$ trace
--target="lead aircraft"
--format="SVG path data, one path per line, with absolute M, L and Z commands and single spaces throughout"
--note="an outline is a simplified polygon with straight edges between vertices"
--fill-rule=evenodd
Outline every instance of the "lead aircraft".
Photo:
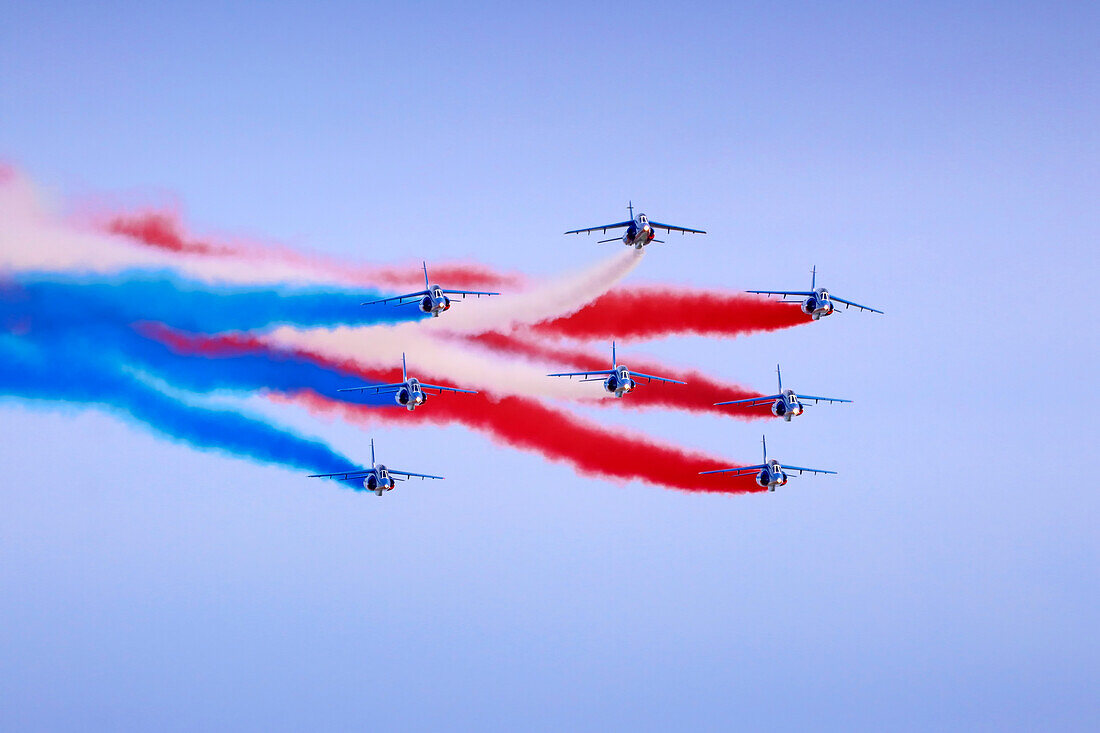
M 780 368 L 777 363 L 778 388 L 778 394 L 762 396 L 754 398 L 714 403 L 716 406 L 742 404 L 753 406 L 760 406 L 772 401 L 771 410 L 774 415 L 790 422 L 792 418 L 803 414 L 804 410 L 803 400 L 813 400 L 816 404 L 822 401 L 832 403 L 850 403 L 852 400 L 822 397 L 799 394 L 790 389 L 783 389 Z
M 434 389 L 439 395 L 446 391 L 458 393 L 476 394 L 476 391 L 424 383 L 415 378 L 408 378 L 405 353 L 402 353 L 402 382 L 397 383 L 365 386 L 339 389 L 338 392 L 350 392 L 357 391 L 362 393 L 379 394 L 393 394 L 396 403 L 412 411 L 426 402 L 427 396 Z
M 840 298 L 831 294 L 824 288 L 816 288 L 816 265 L 812 271 L 812 280 L 811 291 L 770 291 L 752 290 L 746 291 L 754 294 L 779 295 L 783 296 L 783 301 L 799 305 L 799 301 L 786 301 L 787 296 L 794 296 L 804 298 L 800 304 L 803 312 L 811 316 L 814 321 L 834 313 L 835 309 L 834 302 L 844 303 L 846 307 L 856 307 L 862 310 L 883 314 L 883 311 Z
M 656 229 L 663 229 L 667 232 L 676 231 L 683 233 L 706 234 L 706 231 L 666 224 L 649 220 L 646 215 L 641 213 L 635 216 L 633 210 L 632 201 L 628 205 L 631 219 L 626 221 L 582 229 L 568 231 L 564 234 L 572 234 L 583 233 L 590 234 L 595 231 L 606 233 L 609 229 L 626 228 L 625 232 L 622 236 L 599 241 L 598 243 L 607 243 L 621 240 L 625 246 L 632 246 L 639 250 L 651 242 L 664 243 L 656 238 Z
M 746 475 L 756 472 L 755 480 L 758 485 L 774 492 L 776 486 L 782 486 L 786 484 L 789 478 L 787 471 L 798 471 L 800 475 L 804 472 L 827 474 L 837 474 L 833 471 L 793 466 L 784 466 L 774 459 L 768 459 L 766 452 L 766 441 L 762 435 L 764 463 L 756 465 L 700 472 L 700 475 L 723 473 L 733 473 L 734 477 Z
M 566 373 L 557 373 L 546 375 L 553 377 L 569 377 L 580 376 L 582 381 L 602 381 L 604 389 L 618 398 L 633 391 L 637 386 L 634 378 L 645 379 L 648 383 L 654 380 L 670 383 L 686 384 L 682 381 L 630 371 L 625 365 L 618 365 L 616 356 L 615 343 L 612 343 L 612 369 L 582 372 Z
M 452 301 L 447 295 L 461 295 L 464 300 L 467 295 L 482 296 L 491 296 L 500 295 L 500 292 L 473 291 L 445 289 L 436 284 L 430 284 L 426 267 L 426 261 L 423 266 L 426 290 L 363 303 L 360 305 L 370 305 L 383 304 L 396 301 L 395 306 L 417 303 L 420 310 L 425 313 L 429 313 L 434 317 L 438 317 L 440 313 L 450 309 Z
M 363 487 L 379 496 L 395 487 L 395 482 L 415 477 L 423 479 L 440 479 L 444 477 L 396 470 L 375 462 L 374 442 L 372 438 L 371 443 L 371 469 L 355 469 L 348 471 L 313 475 L 309 477 L 332 478 L 342 481 L 357 482 L 361 481 Z M 405 478 L 397 478 L 401 475 Z

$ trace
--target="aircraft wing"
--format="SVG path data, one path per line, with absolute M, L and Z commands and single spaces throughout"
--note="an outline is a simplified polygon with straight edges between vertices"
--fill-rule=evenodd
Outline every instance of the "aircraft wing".
M 651 375 L 630 371 L 631 377 L 637 377 L 649 380 L 656 380 L 669 383 L 682 384 L 686 384 L 685 382 L 678 380 Z
M 710 471 L 700 472 L 699 475 L 704 475 L 722 473 L 733 472 L 739 475 L 742 473 L 751 473 L 767 467 L 763 464 L 759 464 L 757 465 L 714 470 Z
M 444 386 L 421 383 L 420 386 L 425 389 L 432 389 L 440 391 L 448 391 L 458 393 L 478 394 L 476 391 Z
M 428 291 L 420 291 L 412 293 L 378 300 L 360 303 L 363 305 L 383 304 L 395 301 L 402 301 L 406 299 L 414 299 L 422 297 L 429 294 Z
M 373 471 L 370 469 L 354 469 L 354 470 L 332 473 L 310 475 L 309 477 L 332 478 L 337 478 L 340 480 L 353 480 L 363 478 Z
M 770 395 L 768 396 L 764 396 L 740 400 L 728 401 L 714 403 L 714 406 L 739 404 L 758 403 L 766 403 L 782 397 L 782 395 Z
M 798 400 L 812 400 L 816 402 L 823 401 L 831 403 L 850 403 L 852 400 L 836 398 L 831 398 L 798 394 L 797 393 Z
M 486 296 L 496 296 L 501 294 L 498 292 L 474 291 L 442 289 L 442 293 L 449 295 L 462 295 L 464 299 L 466 295 L 474 295 L 479 297 L 483 295 Z
M 830 293 L 830 299 L 838 302 L 843 303 L 847 306 L 857 307 L 861 310 L 865 310 L 881 314 L 885 313 L 880 310 L 866 306 L 861 305 L 835 296 Z
M 587 378 L 593 375 L 600 375 L 607 376 L 616 372 L 613 370 L 597 370 L 595 371 L 567 373 L 559 373 L 549 374 L 546 376 L 555 377 L 567 377 L 571 378 L 577 376 Z
M 589 234 L 595 231 L 600 231 L 604 233 L 609 229 L 615 229 L 629 226 L 634 220 L 628 220 L 622 222 L 611 224 L 598 226 L 582 229 L 568 231 L 564 234 L 587 233 Z
M 807 297 L 816 294 L 808 291 L 771 291 L 749 290 L 748 293 L 758 294 L 773 295 L 792 296 Z
M 649 224 L 654 228 L 663 229 L 668 232 L 677 231 L 684 233 L 689 233 L 706 234 L 706 231 L 666 224 L 649 220 Z
M 808 472 L 816 474 L 836 474 L 837 472 L 828 470 L 807 468 L 781 464 L 782 470 L 789 471 L 798 471 L 799 473 Z
M 387 467 L 387 471 L 391 474 L 399 474 L 407 478 L 416 477 L 423 479 L 439 479 L 441 480 L 445 477 L 410 472 L 397 470 Z
M 348 392 L 357 391 L 375 394 L 384 394 L 398 391 L 405 383 L 396 383 L 394 384 L 387 384 L 338 389 L 337 392 Z

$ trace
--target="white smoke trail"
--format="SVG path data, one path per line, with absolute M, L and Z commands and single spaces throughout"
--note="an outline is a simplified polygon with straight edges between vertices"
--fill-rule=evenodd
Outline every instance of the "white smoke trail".
M 154 249 L 134 243 L 127 237 L 111 235 L 76 225 L 58 213 L 55 206 L 23 177 L 13 174 L 0 184 L 0 269 L 20 271 L 64 271 L 77 274 L 113 274 L 129 270 L 172 270 L 198 281 L 246 284 L 315 284 L 310 273 L 297 264 L 278 259 L 246 261 L 239 258 L 217 258 Z
M 292 327 L 281 327 L 260 338 L 276 348 L 306 351 L 333 362 L 346 363 L 369 369 L 400 367 L 402 352 L 407 356 L 410 375 L 427 381 L 440 380 L 443 385 L 506 394 L 555 399 L 596 400 L 611 396 L 596 382 L 582 383 L 575 379 L 547 377 L 548 372 L 556 371 L 556 365 L 549 364 L 542 368 L 523 361 L 507 359 L 436 338 L 420 327 L 423 323 L 407 323 L 394 326 L 374 326 L 300 329 Z
M 584 270 L 565 274 L 532 285 L 527 289 L 517 293 L 504 293 L 500 296 L 485 298 L 452 299 L 453 307 L 439 317 L 420 323 L 421 327 L 429 331 L 437 329 L 454 333 L 479 333 L 491 330 L 505 330 L 572 314 L 606 292 L 639 265 L 645 250 L 629 249 Z

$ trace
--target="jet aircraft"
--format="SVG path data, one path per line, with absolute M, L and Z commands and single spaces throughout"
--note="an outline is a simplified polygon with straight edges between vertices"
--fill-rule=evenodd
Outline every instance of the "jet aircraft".
M 792 389 L 783 389 L 780 368 L 777 363 L 777 372 L 779 389 L 777 394 L 746 399 L 713 403 L 717 406 L 741 404 L 752 406 L 764 405 L 772 401 L 771 410 L 774 415 L 790 422 L 792 418 L 803 414 L 804 410 L 803 400 L 813 400 L 816 404 L 821 401 L 832 403 L 848 403 L 852 400 L 836 398 L 831 398 L 797 394 Z
M 639 250 L 651 242 L 664 243 L 656 238 L 656 229 L 663 229 L 667 232 L 676 231 L 683 233 L 706 234 L 706 231 L 665 224 L 648 219 L 646 215 L 641 213 L 635 216 L 633 210 L 632 202 L 627 206 L 632 219 L 626 221 L 582 229 L 568 231 L 564 234 L 590 233 L 597 231 L 605 233 L 610 229 L 627 228 L 623 236 L 599 241 L 598 243 L 605 243 L 621 240 L 625 246 L 632 246 Z
M 847 307 L 856 307 L 860 309 L 882 314 L 883 311 L 840 298 L 831 294 L 824 288 L 816 288 L 816 267 L 813 268 L 811 291 L 773 291 L 751 290 L 746 292 L 757 294 L 774 295 L 783 295 L 783 301 L 798 304 L 800 301 L 789 301 L 785 299 L 789 296 L 804 298 L 800 303 L 803 312 L 811 316 L 814 322 L 835 312 L 834 302 L 843 303 Z
M 476 394 L 476 391 L 444 386 L 421 383 L 418 379 L 408 377 L 405 354 L 402 353 L 402 381 L 398 383 L 356 387 L 339 389 L 338 392 L 350 392 L 355 391 L 371 394 L 393 394 L 397 404 L 406 407 L 410 412 L 426 402 L 430 390 L 436 390 L 439 395 L 446 391 L 458 393 Z
M 436 284 L 430 284 L 425 261 L 423 265 L 426 289 L 425 290 L 363 303 L 360 305 L 371 305 L 382 304 L 396 301 L 395 306 L 416 303 L 421 311 L 425 313 L 431 313 L 433 317 L 438 317 L 440 313 L 450 309 L 452 302 L 448 295 L 461 295 L 464 300 L 467 295 L 473 295 L 479 297 L 500 295 L 500 292 L 473 291 L 445 289 Z
M 334 478 L 342 481 L 355 482 L 360 482 L 364 488 L 381 496 L 383 492 L 392 490 L 395 486 L 395 482 L 415 477 L 423 479 L 442 479 L 444 477 L 396 470 L 375 462 L 374 442 L 372 438 L 371 443 L 371 469 L 356 469 L 340 472 L 313 475 L 309 477 Z
M 786 484 L 789 478 L 787 471 L 798 471 L 800 475 L 804 472 L 828 474 L 837 474 L 833 471 L 793 466 L 784 466 L 774 459 L 768 459 L 766 452 L 766 440 L 762 437 L 763 444 L 764 462 L 757 465 L 700 472 L 701 475 L 733 472 L 735 477 L 756 473 L 755 480 L 758 485 L 774 492 L 776 486 L 782 486 Z
M 552 377 L 582 377 L 582 381 L 602 381 L 604 389 L 619 399 L 634 390 L 636 386 L 635 378 L 644 379 L 649 383 L 653 380 L 678 384 L 686 384 L 682 381 L 635 372 L 630 372 L 626 366 L 617 364 L 616 349 L 613 341 L 612 348 L 612 369 L 583 372 L 548 374 Z

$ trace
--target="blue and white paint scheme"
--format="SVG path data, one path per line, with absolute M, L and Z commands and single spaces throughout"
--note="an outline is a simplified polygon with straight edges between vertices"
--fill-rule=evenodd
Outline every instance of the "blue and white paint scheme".
M 438 317 L 440 313 L 450 309 L 453 302 L 449 296 L 461 295 L 464 300 L 467 295 L 480 296 L 500 296 L 500 292 L 474 291 L 447 289 L 443 288 L 437 284 L 430 284 L 426 267 L 426 261 L 423 266 L 426 290 L 411 293 L 363 303 L 360 305 L 373 305 L 384 304 L 393 302 L 395 306 L 406 305 L 416 303 L 422 312 L 429 313 L 434 317 Z
M 376 463 L 375 456 L 374 443 L 372 438 L 371 443 L 371 467 L 367 469 L 354 469 L 347 471 L 313 475 L 309 477 L 328 478 L 350 482 L 360 482 L 364 488 L 381 496 L 384 491 L 389 491 L 394 488 L 397 481 L 406 480 L 414 477 L 424 479 L 435 479 L 442 480 L 444 477 L 397 470 Z
M 753 398 L 715 403 L 715 406 L 734 405 L 761 406 L 771 402 L 771 410 L 774 415 L 790 422 L 792 418 L 803 414 L 805 405 L 803 401 L 813 400 L 816 405 L 821 402 L 836 403 L 850 403 L 851 400 L 799 394 L 792 390 L 783 388 L 780 367 L 777 363 L 778 394 L 769 395 Z
M 566 373 L 557 373 L 546 375 L 552 377 L 582 377 L 581 381 L 602 381 L 604 389 L 618 398 L 630 393 L 637 387 L 636 379 L 644 379 L 649 383 L 653 380 L 677 384 L 685 384 L 685 382 L 668 378 L 636 372 L 632 372 L 624 365 L 619 365 L 617 362 L 615 342 L 612 343 L 612 368 L 608 370 Z
M 640 213 L 635 217 L 631 201 L 628 205 L 631 219 L 622 222 L 568 231 L 564 234 L 590 233 L 597 231 L 604 233 L 611 229 L 627 228 L 622 236 L 598 241 L 604 243 L 620 241 L 627 246 L 632 246 L 639 250 L 651 242 L 664 243 L 656 238 L 656 230 L 662 229 L 667 232 L 678 231 L 682 233 L 706 234 L 706 231 L 666 224 L 650 220 L 645 214 Z
M 364 386 L 339 389 L 338 392 L 358 392 L 368 394 L 393 394 L 396 403 L 412 411 L 426 402 L 428 394 L 433 390 L 438 394 L 445 392 L 476 394 L 477 391 L 445 386 L 422 383 L 417 378 L 407 376 L 406 355 L 402 353 L 402 381 L 398 383 Z
M 797 471 L 799 475 L 803 473 L 824 474 L 837 474 L 833 471 L 780 464 L 776 459 L 767 459 L 766 446 L 766 440 L 762 435 L 764 463 L 757 465 L 700 472 L 701 475 L 724 473 L 732 473 L 735 477 L 755 473 L 755 480 L 758 485 L 766 488 L 770 491 L 775 491 L 775 487 L 785 485 L 790 477 L 788 471 Z
M 816 288 L 816 265 L 812 271 L 812 278 L 811 291 L 774 291 L 752 290 L 746 291 L 755 294 L 776 295 L 783 296 L 783 301 L 801 305 L 803 312 L 811 316 L 815 322 L 821 318 L 833 314 L 836 310 L 834 303 L 841 303 L 848 307 L 857 307 L 858 309 L 883 314 L 883 311 L 844 299 L 831 294 L 824 288 Z M 790 301 L 786 298 L 791 296 L 804 299 Z

